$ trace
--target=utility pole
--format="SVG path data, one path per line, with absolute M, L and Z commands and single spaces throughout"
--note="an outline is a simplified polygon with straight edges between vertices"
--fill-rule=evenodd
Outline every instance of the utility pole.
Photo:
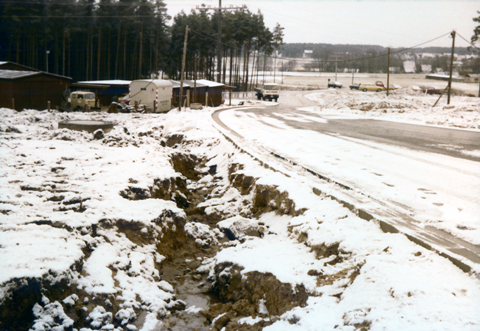
M 184 45 L 182 62 L 181 77 L 180 86 L 179 105 L 179 111 L 181 111 L 182 106 L 183 88 L 184 72 L 185 68 L 186 56 L 187 45 L 188 35 L 188 24 L 186 27 Z
M 456 31 L 455 30 L 451 32 L 452 40 L 452 49 L 451 54 L 450 69 L 450 73 L 448 87 L 448 92 L 447 105 L 451 104 L 450 103 L 451 91 L 452 78 L 453 70 L 454 52 L 455 42 Z
M 333 53 L 334 60 L 332 61 L 335 61 L 335 81 L 337 81 L 337 73 L 338 63 L 339 61 L 343 61 L 344 60 L 343 55 L 342 53 L 335 53 L 334 55 Z
M 50 52 L 50 50 L 46 50 L 46 70 L 47 74 L 49 72 L 48 63 L 48 56 Z
M 218 17 L 218 26 L 217 47 L 217 72 L 218 70 L 217 77 L 217 82 L 221 84 L 222 64 L 222 50 L 221 36 L 222 30 L 221 26 L 222 22 L 222 11 L 221 0 L 219 0 Z
M 239 7 L 235 7 L 231 6 L 222 8 L 221 1 L 222 0 L 219 0 L 219 6 L 218 8 L 214 8 L 209 6 L 208 7 L 204 7 L 196 6 L 196 9 L 207 11 L 205 10 L 214 10 L 218 11 L 218 23 L 217 46 L 217 82 L 220 83 L 222 82 L 221 78 L 222 74 L 222 57 L 223 49 L 221 39 L 222 29 L 221 25 L 222 21 L 222 11 L 227 10 L 234 10 L 243 8 L 247 8 L 246 7 L 245 5 Z
M 195 54 L 194 63 L 194 87 L 193 102 L 196 103 L 196 94 L 197 96 L 196 89 L 197 73 L 197 54 Z
M 387 96 L 389 96 L 389 84 L 390 68 L 390 48 L 389 46 L 388 51 L 387 72 Z
M 337 70 L 338 60 L 336 60 L 335 63 L 335 81 L 337 81 Z

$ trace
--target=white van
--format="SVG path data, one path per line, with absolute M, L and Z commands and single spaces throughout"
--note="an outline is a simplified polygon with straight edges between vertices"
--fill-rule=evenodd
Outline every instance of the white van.
M 168 80 L 136 80 L 131 82 L 129 86 L 130 106 L 141 105 L 139 104 L 145 105 L 147 111 L 154 112 L 165 112 L 172 109 L 171 102 L 173 91 L 173 84 Z

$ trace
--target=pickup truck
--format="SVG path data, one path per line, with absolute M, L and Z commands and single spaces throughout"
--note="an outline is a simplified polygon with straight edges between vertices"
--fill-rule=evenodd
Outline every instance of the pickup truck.
M 272 101 L 273 99 L 276 103 L 279 97 L 278 85 L 276 84 L 264 84 L 264 86 L 255 88 L 256 94 L 258 100 L 267 100 Z

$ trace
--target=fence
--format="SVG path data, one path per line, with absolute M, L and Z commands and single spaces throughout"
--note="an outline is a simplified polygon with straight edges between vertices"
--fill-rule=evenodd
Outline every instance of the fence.
M 251 91 L 249 92 L 232 92 L 232 99 L 242 99 L 240 100 L 249 99 L 256 99 L 256 93 L 255 91 Z M 229 92 L 223 92 L 223 99 L 227 100 L 228 102 L 229 98 Z

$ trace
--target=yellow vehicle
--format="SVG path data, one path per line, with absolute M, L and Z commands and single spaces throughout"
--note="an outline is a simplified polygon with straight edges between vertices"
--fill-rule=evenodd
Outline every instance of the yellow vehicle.
M 374 84 L 360 84 L 359 89 L 360 90 L 364 92 L 370 91 L 374 91 L 379 92 L 383 91 L 386 89 L 384 87 L 378 86 Z
M 95 93 L 91 92 L 83 91 L 75 91 L 70 94 L 70 101 L 72 105 L 72 110 L 77 110 L 90 111 L 90 109 L 95 108 Z

